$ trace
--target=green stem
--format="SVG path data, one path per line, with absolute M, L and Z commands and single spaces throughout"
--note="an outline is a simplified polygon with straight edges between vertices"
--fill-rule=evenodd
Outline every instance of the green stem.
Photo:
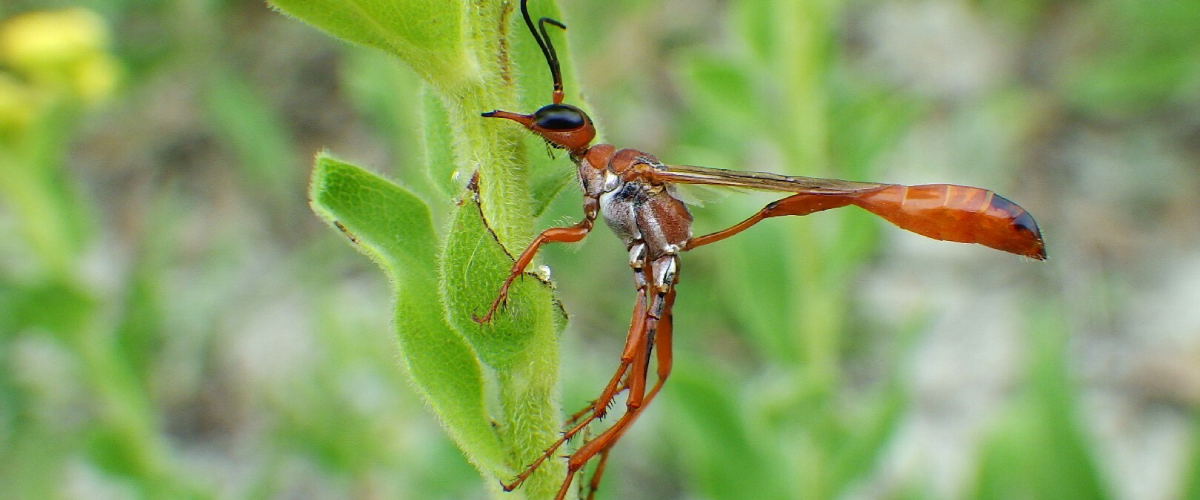
M 522 30 L 509 31 L 520 24 L 511 20 L 513 3 L 491 5 L 487 16 L 472 18 L 481 24 L 472 29 L 476 59 L 484 63 L 484 79 L 453 89 L 440 88 L 435 82 L 432 87 L 446 109 L 452 133 L 454 156 L 459 172 L 477 172 L 479 177 L 480 207 L 487 225 L 511 254 L 517 254 L 532 237 L 534 219 L 532 212 L 534 204 L 530 195 L 528 153 L 525 144 L 525 131 L 509 123 L 481 118 L 480 112 L 496 109 L 519 109 L 519 90 L 514 77 L 517 63 L 512 48 L 526 43 L 515 38 L 529 35 Z M 510 465 L 517 472 L 540 456 L 546 446 L 556 438 L 561 424 L 558 383 L 558 349 L 549 302 L 542 302 L 527 328 L 532 338 L 517 358 L 502 368 L 496 366 L 500 404 L 499 427 L 501 442 L 513 454 Z M 545 462 L 518 490 L 529 499 L 554 498 L 565 472 L 561 459 Z M 492 287 L 476 282 L 486 296 L 496 293 Z M 468 324 L 459 328 L 466 331 L 477 326 Z
M 514 256 L 532 239 L 536 210 L 554 195 L 554 179 L 562 178 L 568 165 L 530 161 L 528 149 L 535 139 L 514 124 L 481 118 L 480 113 L 496 109 L 530 112 L 534 94 L 550 97 L 543 55 L 519 19 L 518 2 L 419 0 L 271 0 L 274 5 L 341 38 L 384 50 L 403 60 L 419 74 L 433 98 L 425 101 L 426 144 L 431 180 L 457 201 L 437 251 L 437 286 L 413 278 L 412 266 L 427 263 L 425 251 L 404 253 L 415 241 L 400 241 L 400 236 L 423 238 L 424 230 L 412 232 L 413 224 L 427 224 L 428 217 L 415 215 L 415 200 L 394 185 L 387 185 L 326 157 L 327 169 L 314 175 L 314 209 L 356 238 L 357 245 L 395 277 L 398 291 L 397 328 L 414 381 L 499 498 L 553 498 L 565 473 L 561 459 L 548 461 L 514 495 L 500 494 L 494 486 L 538 457 L 560 430 L 557 335 L 560 325 L 548 288 L 530 278 L 515 281 L 506 304 L 486 326 L 471 319 L 488 308 Z M 559 17 L 552 2 L 540 0 L 529 6 L 535 17 Z M 460 377 L 448 372 L 445 361 L 470 352 L 480 365 L 456 364 Z M 477 175 L 478 202 L 462 188 L 471 175 Z M 365 203 L 376 197 L 402 202 L 405 209 Z M 495 373 L 495 395 L 484 394 L 482 381 L 490 373 Z M 440 305 L 445 318 L 424 317 Z M 427 328 L 413 330 L 418 318 Z M 565 45 L 556 46 L 565 60 Z M 457 172 L 458 184 L 448 181 Z M 497 440 L 503 451 L 495 454 Z
M 840 382 L 838 364 L 845 299 L 836 277 L 830 275 L 828 241 L 814 230 L 815 221 L 803 218 L 789 223 L 786 230 L 793 243 L 787 246 L 799 252 L 789 271 L 799 288 L 795 294 L 792 324 L 798 325 L 798 349 L 804 368 L 796 372 L 798 385 L 803 388 L 804 404 L 813 418 L 807 419 L 803 439 L 807 446 L 798 463 L 803 499 L 829 499 L 832 495 L 830 460 L 833 454 L 832 436 L 825 434 L 830 401 Z M 782 88 L 787 89 L 784 102 L 789 120 L 780 127 L 777 142 L 783 149 L 787 164 L 804 167 L 805 175 L 827 176 L 830 172 L 828 110 L 825 76 L 828 63 L 827 46 L 834 0 L 783 0 L 778 2 L 775 31 L 780 38 L 775 62 L 783 75 Z

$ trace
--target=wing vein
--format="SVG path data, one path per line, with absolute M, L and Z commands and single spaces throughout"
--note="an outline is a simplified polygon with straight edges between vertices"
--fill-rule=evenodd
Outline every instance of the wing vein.
M 655 179 L 664 183 L 699 184 L 797 193 L 844 194 L 879 188 L 886 184 L 858 182 L 797 176 L 787 176 L 764 172 L 749 172 L 685 165 L 664 165 L 654 170 Z

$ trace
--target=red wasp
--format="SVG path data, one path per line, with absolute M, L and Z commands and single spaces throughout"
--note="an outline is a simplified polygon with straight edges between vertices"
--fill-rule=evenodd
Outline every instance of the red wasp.
M 690 166 L 665 165 L 648 153 L 605 144 L 589 145 L 597 133 L 588 115 L 578 108 L 564 103 L 560 64 L 546 31 L 546 24 L 565 29 L 564 23 L 541 17 L 535 27 L 524 0 L 521 9 L 526 25 L 545 55 L 553 81 L 552 103 L 529 115 L 497 110 L 481 115 L 515 121 L 544 139 L 552 147 L 566 150 L 576 165 L 583 196 L 584 219 L 573 226 L 546 229 L 535 238 L 518 257 L 486 313 L 474 319 L 486 324 L 506 298 L 509 285 L 525 271 L 542 244 L 581 241 L 592 229 L 598 215 L 626 245 L 637 291 L 632 320 L 618 368 L 598 398 L 568 420 L 564 433 L 512 481 L 503 485 L 507 492 L 516 488 L 562 445 L 604 416 L 617 393 L 628 391 L 625 413 L 611 426 L 583 444 L 568 457 L 568 473 L 555 499 L 563 500 L 576 473 L 599 454 L 600 460 L 588 487 L 590 500 L 602 476 L 609 451 L 658 393 L 672 368 L 672 308 L 679 269 L 679 254 L 733 236 L 767 218 L 791 215 L 799 216 L 855 204 L 908 231 L 939 240 L 979 244 L 1039 260 L 1047 258 L 1037 223 L 1024 209 L 987 189 L 944 184 L 910 186 L 801 177 Z M 698 237 L 691 234 L 692 217 L 683 202 L 674 196 L 673 184 L 701 184 L 790 193 L 732 227 Z M 657 348 L 656 382 L 647 390 L 650 355 Z

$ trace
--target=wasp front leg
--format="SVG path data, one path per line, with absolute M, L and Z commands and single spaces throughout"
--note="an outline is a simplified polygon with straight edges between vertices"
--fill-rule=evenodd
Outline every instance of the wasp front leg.
M 509 288 L 516 278 L 522 275 L 542 245 L 549 243 L 572 243 L 580 241 L 591 231 L 599 211 L 599 199 L 594 197 L 584 197 L 584 219 L 575 225 L 566 227 L 546 229 L 535 238 L 522 252 L 516 259 L 507 276 L 485 314 L 481 316 L 474 314 L 473 319 L 476 323 L 483 324 L 490 322 L 497 309 L 504 303 L 507 297 Z

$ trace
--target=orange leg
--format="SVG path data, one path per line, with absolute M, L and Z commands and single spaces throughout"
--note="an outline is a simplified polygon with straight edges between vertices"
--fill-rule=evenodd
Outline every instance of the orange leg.
M 632 425 L 658 393 L 669 375 L 672 365 L 672 337 L 671 308 L 676 294 L 673 287 L 665 294 L 657 298 L 662 301 L 662 316 L 665 320 L 648 315 L 646 318 L 654 340 L 653 348 L 657 348 L 657 379 L 655 384 L 644 396 L 637 407 L 631 406 L 621 418 L 609 428 L 576 450 L 568 459 L 568 474 L 555 500 L 563 500 L 574 475 L 596 456 L 600 454 L 600 461 L 589 483 L 588 500 L 592 500 L 603 475 L 609 451 Z M 630 374 L 640 373 L 644 383 L 646 372 L 646 365 L 642 363 L 640 370 L 636 370 Z M 649 353 L 649 345 L 645 354 Z
M 820 211 L 847 206 L 853 202 L 853 198 L 849 195 L 827 195 L 797 194 L 771 203 L 747 219 L 729 228 L 702 236 L 694 237 L 687 241 L 685 249 L 689 250 L 728 238 L 745 230 L 766 218 L 789 215 L 806 215 Z
M 674 301 L 675 291 L 672 287 L 665 297 L 663 313 L 664 320 L 659 320 L 655 337 L 654 347 L 657 351 L 656 383 L 647 394 L 641 408 L 646 408 L 662 387 L 672 368 L 672 326 L 671 307 Z M 587 500 L 593 500 L 594 496 L 604 472 L 609 452 L 616 443 L 640 413 L 640 410 L 621 429 L 611 436 L 599 451 L 600 460 L 589 482 Z M 605 436 L 601 435 L 596 438 L 597 441 Z
M 592 477 L 588 484 L 587 500 L 593 500 L 595 493 L 598 489 L 600 480 L 604 472 L 611 447 L 599 451 L 600 458 Z
M 563 432 L 562 436 L 549 446 L 542 455 L 531 463 L 511 482 L 501 484 L 506 491 L 511 491 L 522 483 L 547 459 L 564 444 L 586 428 L 589 424 L 605 415 L 612 400 L 618 392 L 632 385 L 639 370 L 630 371 L 630 366 L 645 365 L 646 353 L 650 349 L 646 318 L 646 287 L 641 287 L 635 304 L 634 313 L 620 365 L 602 393 L 588 408 L 576 414 L 581 417 L 572 416 L 570 428 Z M 631 393 L 628 400 L 630 405 L 641 404 L 643 396 Z M 589 409 L 591 414 L 583 417 Z M 644 380 L 641 385 L 644 389 Z
M 581 409 L 566 419 L 564 423 L 564 427 L 572 427 L 583 418 L 588 415 L 597 411 L 596 406 L 597 402 L 604 401 L 602 397 L 591 401 Z M 612 396 L 605 407 L 611 406 L 612 400 L 615 396 L 628 389 L 628 385 L 622 377 L 621 383 L 617 385 L 615 391 L 612 392 Z M 622 375 L 625 373 L 619 370 L 618 373 Z M 603 414 L 601 416 L 597 418 L 603 418 Z
M 605 414 L 615 394 L 625 390 L 629 391 L 625 412 L 612 427 L 586 442 L 568 458 L 568 473 L 556 498 L 560 500 L 564 499 L 576 474 L 597 454 L 601 454 L 601 462 L 606 462 L 607 453 L 660 389 L 671 367 L 671 336 L 670 309 L 675 297 L 673 283 L 666 286 L 666 293 L 654 293 L 649 304 L 646 299 L 652 289 L 663 288 L 644 284 L 655 275 L 648 266 L 637 271 L 638 293 L 626 345 L 623 350 L 620 365 L 601 396 L 586 409 L 572 417 L 573 425 L 536 460 L 511 482 L 502 485 L 507 492 L 516 488 L 559 448 Z M 646 392 L 646 380 L 649 364 L 649 354 L 658 346 L 658 380 L 650 390 Z M 594 491 L 604 471 L 603 466 L 598 466 L 596 475 L 588 485 Z M 660 321 L 665 316 L 668 321 Z
M 540 233 L 522 252 L 516 259 L 508 275 L 499 290 L 497 296 L 493 301 L 484 315 L 473 317 L 474 321 L 481 324 L 485 324 L 489 322 L 500 305 L 506 300 L 509 287 L 517 277 L 522 275 L 525 269 L 531 262 L 542 245 L 548 243 L 573 243 L 582 240 L 591 230 L 598 212 L 599 200 L 592 198 L 585 198 L 584 206 L 585 218 L 575 225 L 561 228 L 549 228 Z

